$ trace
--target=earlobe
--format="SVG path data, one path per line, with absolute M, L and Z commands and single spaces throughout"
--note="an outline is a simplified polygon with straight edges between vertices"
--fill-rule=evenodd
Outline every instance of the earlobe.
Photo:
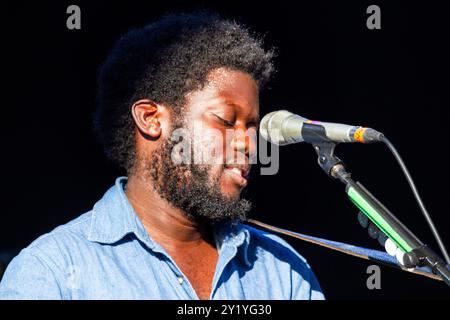
M 159 108 L 157 104 L 152 101 L 148 99 L 143 99 L 138 101 L 133 104 L 131 109 L 132 115 L 136 125 L 141 132 L 153 138 L 158 138 L 161 134 L 161 124 L 159 120 Z

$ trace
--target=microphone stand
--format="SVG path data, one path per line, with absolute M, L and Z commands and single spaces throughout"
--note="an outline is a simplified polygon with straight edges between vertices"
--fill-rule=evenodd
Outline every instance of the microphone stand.
M 333 154 L 336 146 L 335 142 L 329 140 L 326 135 L 323 127 L 310 124 L 304 124 L 308 130 L 302 130 L 302 135 L 305 141 L 312 144 L 318 156 L 318 161 L 319 165 L 331 178 L 339 180 L 346 185 L 345 191 L 350 199 L 360 211 L 364 214 L 388 237 L 405 253 L 404 258 L 404 267 L 409 268 L 422 267 L 427 266 L 450 287 L 450 269 L 439 256 L 422 242 L 406 227 L 377 199 L 360 183 L 354 181 L 341 160 Z

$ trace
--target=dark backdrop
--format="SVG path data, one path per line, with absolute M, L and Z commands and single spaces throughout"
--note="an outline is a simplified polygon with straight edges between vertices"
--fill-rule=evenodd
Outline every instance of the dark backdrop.
M 97 69 L 116 39 L 131 27 L 144 25 L 169 10 L 188 10 L 196 8 L 209 8 L 247 23 L 253 30 L 266 34 L 266 42 L 280 51 L 276 63 L 279 72 L 261 101 L 262 114 L 285 107 L 308 118 L 370 126 L 382 131 L 396 144 L 410 170 L 446 245 L 450 244 L 448 208 L 449 186 L 449 73 L 444 69 L 448 59 L 447 8 L 430 3 L 345 1 L 271 2 L 224 1 L 220 2 L 124 1 L 113 3 L 109 1 L 17 1 L 4 7 L 2 51 L 6 51 L 2 100 L 2 205 L 0 225 L 0 251 L 11 252 L 24 247 L 37 237 L 89 210 L 121 173 L 106 161 L 92 131 L 92 118 L 95 102 Z M 342 185 L 329 179 L 318 166 L 315 153 L 307 143 L 282 147 L 280 171 L 276 176 L 256 176 L 248 191 L 255 204 L 254 217 L 284 228 L 358 245 L 379 248 L 358 225 L 356 218 L 357 211 L 346 198 Z M 450 291 L 444 284 L 382 266 L 382 290 L 367 290 L 366 283 L 368 262 L 291 239 L 287 239 L 311 264 L 328 298 L 430 298 L 449 297 Z M 437 250 L 436 244 L 397 164 L 384 145 L 347 145 L 338 146 L 337 153 L 347 164 L 354 177 L 361 181 L 425 242 Z M 78 32 L 66 29 L 66 7 L 76 3 L 81 7 L 82 27 Z M 366 29 L 366 7 L 374 3 L 381 7 L 382 30 Z

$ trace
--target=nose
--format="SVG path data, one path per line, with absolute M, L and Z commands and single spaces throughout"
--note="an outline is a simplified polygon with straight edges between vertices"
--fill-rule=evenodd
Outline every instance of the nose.
M 231 148 L 235 154 L 243 154 L 247 159 L 252 157 L 256 154 L 257 148 L 257 140 L 256 133 L 257 135 L 256 129 L 250 128 L 246 130 L 242 129 L 237 129 L 233 130 L 233 136 L 231 140 Z

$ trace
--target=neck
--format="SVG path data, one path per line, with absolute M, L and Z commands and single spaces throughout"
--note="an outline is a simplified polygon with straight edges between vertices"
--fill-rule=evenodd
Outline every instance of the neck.
M 211 228 L 207 222 L 202 223 L 188 219 L 184 212 L 180 209 L 174 207 L 159 195 L 152 186 L 152 182 L 140 175 L 134 174 L 129 177 L 125 193 L 127 197 L 152 239 L 156 241 L 165 247 L 176 249 L 178 247 L 194 247 L 207 242 L 213 245 Z

